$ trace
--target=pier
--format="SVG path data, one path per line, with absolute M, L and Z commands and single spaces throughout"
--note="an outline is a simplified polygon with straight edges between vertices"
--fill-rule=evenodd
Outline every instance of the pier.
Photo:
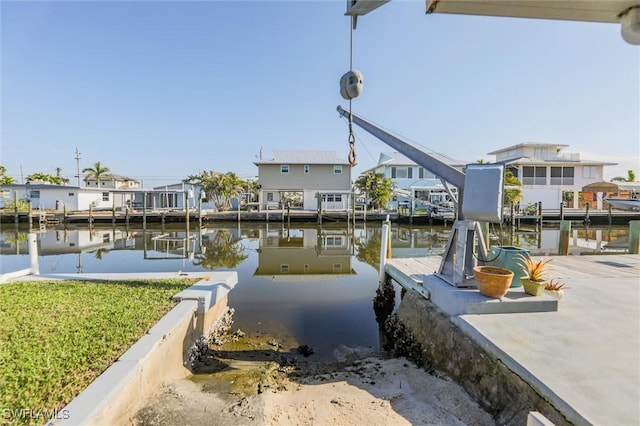
M 557 300 L 557 309 L 544 312 L 494 313 L 446 313 L 450 306 L 439 306 L 426 281 L 439 280 L 433 274 L 440 262 L 440 257 L 386 259 L 385 274 L 406 289 L 412 309 L 400 308 L 399 313 L 417 335 L 422 337 L 436 368 L 442 370 L 464 386 L 471 395 L 479 395 L 492 406 L 486 408 L 501 410 L 495 417 L 503 421 L 521 419 L 525 410 L 539 411 L 556 424 L 636 424 L 640 415 L 640 269 L 640 256 L 632 255 L 553 256 L 551 264 L 553 277 L 568 286 L 562 299 Z M 460 335 L 472 340 L 474 363 L 485 362 L 488 369 L 503 364 L 510 372 L 499 386 L 519 388 L 523 395 L 509 395 L 511 407 L 501 407 L 507 395 L 493 395 L 490 389 L 483 388 L 485 380 L 489 387 L 495 385 L 491 379 L 469 377 L 469 370 L 480 367 L 466 366 L 463 354 L 469 354 L 459 342 L 447 351 L 433 347 L 458 340 Z M 505 299 L 524 297 L 542 302 L 552 296 L 525 296 L 521 288 L 511 288 Z M 439 326 L 435 324 L 437 315 L 429 313 L 432 309 L 445 318 Z M 443 337 L 441 328 L 447 324 L 454 330 Z M 501 304 L 506 302 L 483 298 L 485 304 Z M 527 394 L 529 387 L 536 395 Z
M 388 215 L 391 221 L 415 224 L 428 224 L 435 223 L 452 224 L 456 218 L 452 215 L 432 214 L 408 214 L 403 212 L 353 211 L 316 211 L 277 209 L 260 211 L 232 210 L 220 212 L 190 210 L 187 214 L 184 210 L 158 210 L 143 212 L 137 210 L 123 211 L 113 211 L 109 210 L 65 212 L 59 211 L 38 211 L 17 213 L 4 211 L 0 212 L 0 223 L 60 224 L 65 223 L 83 224 L 92 223 L 162 223 L 221 221 L 245 221 L 268 222 L 273 221 L 312 222 L 316 223 L 354 221 L 364 222 L 369 221 L 383 221 Z M 516 227 L 526 226 L 557 225 L 562 220 L 583 224 L 587 218 L 590 224 L 625 224 L 632 220 L 640 220 L 640 212 L 626 211 L 591 210 L 587 212 L 582 209 L 564 209 L 562 210 L 543 210 L 541 215 L 525 215 L 505 216 L 505 222 Z

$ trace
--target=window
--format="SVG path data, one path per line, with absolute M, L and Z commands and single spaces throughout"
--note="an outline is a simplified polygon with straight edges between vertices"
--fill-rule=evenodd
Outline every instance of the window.
M 325 239 L 325 246 L 328 247 L 340 247 L 345 245 L 343 238 L 344 237 L 338 236 L 327 236 Z
M 420 179 L 424 179 L 424 169 L 423 167 L 419 167 L 418 170 L 418 178 Z
M 413 172 L 413 168 L 411 167 L 392 167 L 391 170 L 391 179 L 396 178 L 401 179 L 412 178 Z
M 582 168 L 582 172 L 583 178 L 587 178 L 592 179 L 597 178 L 598 170 L 597 166 L 583 166 Z
M 333 266 L 333 271 L 334 273 L 338 273 L 342 271 L 342 264 L 338 263 L 334 263 Z
M 281 166 L 281 174 L 288 174 L 289 172 L 289 165 L 285 164 L 284 164 L 282 165 Z
M 310 166 L 309 165 L 305 165 L 304 164 L 303 169 L 304 174 L 309 174 L 310 168 Z
M 289 264 L 281 264 L 280 267 L 280 272 L 283 273 L 289 273 Z
M 75 195 L 73 194 L 75 193 L 71 192 L 67 194 L 69 195 L 68 196 L 72 197 Z
M 310 270 L 310 265 L 308 264 L 304 264 L 303 269 L 305 273 L 308 273 Z
M 513 176 L 513 177 L 518 178 L 518 168 L 516 167 L 509 167 L 508 166 L 507 171 L 510 171 Z
M 546 167 L 523 166 L 523 172 L 522 185 L 546 185 Z
M 534 158 L 541 159 L 545 159 L 547 156 L 547 152 L 546 148 L 534 148 Z
M 269 202 L 273 202 L 274 200 L 273 193 L 271 192 L 269 192 L 265 195 L 267 195 L 267 201 Z
M 34 199 L 39 199 L 40 197 L 40 191 L 38 190 L 32 190 L 31 193 L 31 198 Z
M 574 167 L 551 167 L 551 171 L 550 182 L 551 185 L 574 185 Z
M 102 201 L 109 201 L 109 192 L 103 192 L 102 195 Z
M 342 165 L 334 165 L 333 170 L 333 174 L 342 174 Z

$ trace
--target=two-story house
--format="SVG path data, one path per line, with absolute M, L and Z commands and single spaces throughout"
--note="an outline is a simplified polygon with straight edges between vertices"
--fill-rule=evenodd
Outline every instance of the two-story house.
M 603 167 L 617 164 L 598 161 L 581 160 L 579 153 L 562 152 L 569 145 L 532 142 L 524 142 L 487 153 L 496 156 L 496 162 L 504 163 L 506 167 L 522 184 L 523 197 L 519 205 L 524 206 L 530 203 L 542 202 L 542 207 L 549 209 L 558 209 L 563 202 L 569 208 L 579 208 L 579 193 L 583 187 L 591 183 L 603 181 Z
M 88 187 L 119 189 L 135 189 L 140 187 L 139 181 L 125 176 L 110 173 L 100 174 L 100 183 L 96 180 L 95 176 L 86 176 L 84 179 L 85 185 Z
M 420 166 L 399 152 L 382 152 L 379 157 L 378 164 L 362 172 L 363 175 L 369 172 L 380 173 L 393 181 L 397 189 L 394 197 L 389 203 L 388 208 L 397 209 L 399 205 L 409 203 L 418 207 L 448 203 L 452 201 L 441 179 L 425 168 Z M 457 161 L 438 153 L 429 153 L 429 155 L 454 168 L 462 171 L 466 163 Z M 457 192 L 455 187 L 449 186 L 450 190 L 455 197 Z
M 320 207 L 324 210 L 344 210 L 349 208 L 352 192 L 351 167 L 348 161 L 338 158 L 336 151 L 286 150 L 275 150 L 273 158 L 266 160 L 261 159 L 254 162 L 258 169 L 259 197 L 259 209 L 268 209 L 273 207 L 282 208 L 288 204 L 292 208 L 314 211 L 318 209 L 320 199 Z

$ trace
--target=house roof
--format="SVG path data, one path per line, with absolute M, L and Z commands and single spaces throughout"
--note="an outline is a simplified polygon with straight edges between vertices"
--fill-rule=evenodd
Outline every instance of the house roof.
M 254 162 L 255 165 L 270 164 L 350 164 L 347 160 L 342 159 L 338 157 L 336 151 L 310 150 L 274 150 L 274 158 L 267 160 L 259 160 Z
M 105 173 L 100 175 L 100 179 L 103 180 L 112 180 L 127 181 L 131 181 L 138 182 L 136 179 L 130 178 L 123 175 L 109 173 Z M 87 176 L 83 179 L 86 181 L 91 180 L 95 180 L 95 176 Z
M 617 163 L 604 162 L 595 160 L 579 160 L 575 161 L 564 159 L 532 159 L 528 157 L 518 157 L 504 161 L 505 164 L 510 165 L 516 164 L 519 165 L 528 165 L 543 164 L 547 165 L 551 164 L 566 165 L 569 163 L 580 165 L 584 165 L 607 166 L 617 165 Z
M 417 166 L 417 163 L 399 152 L 382 152 L 379 157 L 378 164 L 365 170 L 360 174 L 364 174 L 368 172 L 384 166 Z M 428 152 L 429 155 L 446 164 L 453 167 L 461 167 L 467 164 L 467 162 L 453 159 L 443 154 L 434 152 Z
M 515 149 L 527 147 L 540 148 L 565 148 L 569 146 L 565 144 L 545 143 L 539 142 L 523 142 L 518 144 L 499 149 L 491 152 L 487 153 L 487 155 L 496 155 L 503 152 L 509 151 Z
M 379 158 L 378 165 L 385 165 L 414 166 L 418 164 L 404 155 L 398 152 L 382 152 Z M 462 161 L 453 159 L 443 154 L 434 152 L 428 152 L 427 154 L 446 164 L 453 166 L 458 165 L 460 166 L 468 163 Z

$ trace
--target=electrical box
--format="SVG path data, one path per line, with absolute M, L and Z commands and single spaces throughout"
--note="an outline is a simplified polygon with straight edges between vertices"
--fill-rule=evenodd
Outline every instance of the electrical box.
M 465 219 L 493 223 L 501 223 L 503 215 L 504 177 L 504 164 L 471 164 L 466 166 L 462 209 L 462 213 Z

